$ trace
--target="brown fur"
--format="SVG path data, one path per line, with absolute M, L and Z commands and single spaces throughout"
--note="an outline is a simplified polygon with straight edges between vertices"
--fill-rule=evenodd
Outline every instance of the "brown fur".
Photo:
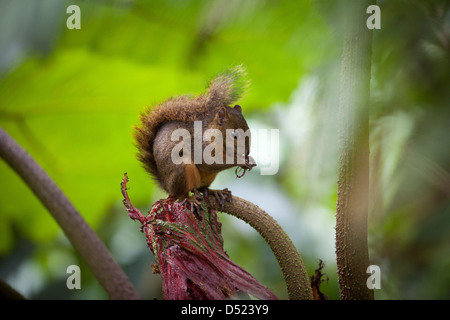
M 170 141 L 170 133 L 177 128 L 186 128 L 193 135 L 193 121 L 203 120 L 203 128 L 210 127 L 219 127 L 225 133 L 225 128 L 241 128 L 245 131 L 248 127 L 239 108 L 231 108 L 227 106 L 240 98 L 244 89 L 241 79 L 244 73 L 243 68 L 239 66 L 216 77 L 210 84 L 206 92 L 196 97 L 182 96 L 172 98 L 148 110 L 140 115 L 141 124 L 137 127 L 134 135 L 138 150 L 138 158 L 142 163 L 145 169 L 157 180 L 161 187 L 172 195 L 181 196 L 192 190 L 202 187 L 208 187 L 214 179 L 218 172 L 229 167 L 224 165 L 220 167 L 216 166 L 209 167 L 205 164 L 186 164 L 176 165 L 171 162 L 170 153 L 176 142 Z M 226 123 L 218 123 L 221 118 Z

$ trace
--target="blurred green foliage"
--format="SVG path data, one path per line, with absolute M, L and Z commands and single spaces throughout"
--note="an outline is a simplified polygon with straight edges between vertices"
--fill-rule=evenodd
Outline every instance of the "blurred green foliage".
M 100 235 L 145 298 L 160 297 L 160 276 L 151 274 L 152 255 L 145 246 L 145 239 L 121 207 L 120 180 L 128 172 L 131 201 L 145 212 L 155 200 L 166 196 L 154 184 L 136 160 L 131 128 L 138 123 L 138 112 L 173 95 L 203 92 L 209 79 L 226 68 L 239 64 L 246 65 L 252 87 L 241 103 L 251 128 L 279 128 L 281 141 L 280 172 L 274 176 L 261 176 L 254 172 L 236 182 L 232 173 L 222 173 L 216 183 L 259 205 L 275 217 L 290 235 L 306 262 L 308 271 L 311 275 L 321 259 L 325 260 L 325 272 L 331 279 L 323 285 L 323 292 L 333 299 L 338 298 L 334 246 L 334 221 L 337 173 L 337 124 L 342 13 L 346 1 L 319 0 L 315 1 L 162 1 L 118 0 L 114 1 L 0 0 L 0 123 L 43 167 L 62 189 L 89 223 Z M 382 15 L 382 29 L 374 31 L 371 95 L 371 172 L 372 194 L 369 234 L 372 263 L 380 265 L 382 272 L 382 290 L 375 292 L 378 298 L 450 298 L 449 221 L 450 152 L 448 145 L 450 86 L 450 13 L 446 1 L 396 1 L 378 1 Z M 70 293 L 65 286 L 65 268 L 72 263 L 84 266 L 46 210 L 13 171 L 0 161 L 0 275 L 30 298 L 105 298 L 104 293 L 87 270 L 83 274 L 83 291 Z M 255 232 L 235 219 L 221 214 L 226 249 L 232 259 L 283 298 L 287 297 L 280 271 L 268 247 Z M 66 29 L 66 8 L 71 3 L 81 7 L 81 30 Z

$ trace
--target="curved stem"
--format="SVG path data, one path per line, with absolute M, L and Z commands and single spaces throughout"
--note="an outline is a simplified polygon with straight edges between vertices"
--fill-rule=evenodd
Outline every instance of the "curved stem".
M 313 299 L 312 291 L 309 278 L 300 256 L 296 248 L 288 236 L 278 223 L 268 214 L 263 210 L 254 204 L 239 197 L 232 196 L 232 204 L 226 201 L 223 207 L 215 198 L 209 197 L 209 204 L 212 209 L 230 214 L 250 224 L 254 229 L 258 231 L 268 244 L 275 256 L 279 264 L 285 280 L 290 301 L 291 300 L 302 300 Z
M 21 146 L 17 144 L 9 134 L 0 127 L 0 157 L 4 159 L 12 169 L 16 171 L 19 175 L 26 183 L 52 215 L 64 232 L 74 247 L 80 254 L 110 297 L 112 299 L 140 299 L 138 294 L 125 274 L 97 235 L 86 222 L 70 201 L 55 183 L 39 165 Z

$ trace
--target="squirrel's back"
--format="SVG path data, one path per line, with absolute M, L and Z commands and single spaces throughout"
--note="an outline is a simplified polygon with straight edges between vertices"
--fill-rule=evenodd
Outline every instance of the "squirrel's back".
M 205 93 L 195 97 L 187 96 L 181 96 L 172 98 L 144 112 L 140 116 L 141 124 L 136 128 L 134 135 L 137 144 L 138 152 L 138 158 L 149 173 L 159 181 L 158 170 L 153 152 L 153 142 L 160 127 L 169 121 L 190 122 L 206 119 L 215 109 L 227 106 L 238 100 L 242 95 L 246 88 L 246 83 L 244 79 L 245 71 L 241 66 L 237 66 L 219 75 L 211 81 Z

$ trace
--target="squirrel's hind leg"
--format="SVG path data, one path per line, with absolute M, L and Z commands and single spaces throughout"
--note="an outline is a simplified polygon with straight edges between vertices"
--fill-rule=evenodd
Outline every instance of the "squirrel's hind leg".
M 218 190 L 206 188 L 205 188 L 198 190 L 200 191 L 204 194 L 207 199 L 210 195 L 213 195 L 217 201 L 221 206 L 223 208 L 225 204 L 225 201 L 232 203 L 232 196 L 231 191 L 226 188 L 222 190 Z
M 190 210 L 198 219 L 201 219 L 201 215 L 200 214 L 202 211 L 203 210 L 201 201 L 200 201 L 196 195 L 192 195 L 194 196 L 188 196 L 181 202 L 183 206 Z

